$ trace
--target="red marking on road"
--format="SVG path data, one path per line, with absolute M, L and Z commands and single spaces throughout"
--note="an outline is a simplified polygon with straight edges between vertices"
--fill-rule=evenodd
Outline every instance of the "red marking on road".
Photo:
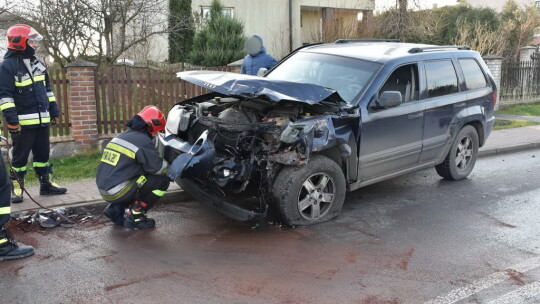
M 127 286 L 139 283 L 143 281 L 147 281 L 153 279 L 157 279 L 169 277 L 178 274 L 175 272 L 166 272 L 168 273 L 163 273 L 145 277 L 136 279 L 129 280 L 125 282 L 120 283 L 104 287 L 106 291 L 110 291 L 118 288 Z
M 515 270 L 511 269 L 507 269 L 506 271 L 505 269 L 506 274 L 512 279 L 519 285 L 521 286 L 525 284 L 525 283 L 522 279 L 522 278 L 524 275 L 524 274 Z
M 410 248 L 412 249 L 408 249 L 405 253 L 405 255 L 397 266 L 401 269 L 403 270 L 407 270 L 409 262 L 413 253 L 414 253 L 414 249 Z

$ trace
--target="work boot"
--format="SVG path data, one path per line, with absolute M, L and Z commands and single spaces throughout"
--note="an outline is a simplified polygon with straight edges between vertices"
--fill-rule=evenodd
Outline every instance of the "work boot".
M 139 228 L 139 229 L 146 228 L 151 228 L 155 227 L 155 220 L 151 218 L 146 217 L 146 213 L 149 208 L 147 204 L 143 202 L 135 201 L 131 206 L 128 212 L 128 214 L 125 218 L 123 223 L 124 227 L 132 229 Z
M 67 192 L 67 188 L 62 188 L 56 183 L 50 181 L 50 174 L 52 174 L 52 164 L 42 169 L 40 168 L 36 168 L 36 174 L 39 180 L 40 184 L 40 195 L 56 195 L 63 194 Z
M 0 231 L 0 261 L 17 259 L 24 258 L 30 256 L 34 254 L 34 248 L 31 246 L 22 245 L 15 242 L 10 232 L 6 228 L 2 228 Z
M 123 225 L 124 221 L 125 210 L 125 206 L 123 204 L 119 203 L 115 203 L 113 204 L 109 204 L 105 209 L 103 212 L 106 217 L 110 219 L 113 223 L 120 225 Z
M 16 171 L 11 170 L 10 172 L 11 184 L 12 188 L 11 203 L 22 203 L 23 201 L 24 178 L 26 174 L 26 171 L 14 172 Z

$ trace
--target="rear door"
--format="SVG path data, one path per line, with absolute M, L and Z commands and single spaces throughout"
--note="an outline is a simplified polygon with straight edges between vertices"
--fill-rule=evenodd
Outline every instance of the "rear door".
M 368 104 L 366 113 L 362 115 L 361 139 L 359 165 L 359 178 L 364 181 L 416 166 L 422 149 L 422 140 L 424 121 L 424 104 L 419 101 L 420 84 L 418 72 L 418 62 L 401 65 L 396 67 L 380 88 L 370 104 L 384 91 L 398 91 L 402 93 L 403 103 L 399 106 L 387 109 L 372 109 Z
M 442 157 L 449 141 L 452 137 L 451 130 L 452 125 L 458 121 L 460 116 L 467 116 L 466 92 L 460 88 L 460 80 L 456 65 L 456 61 L 452 58 L 442 58 L 444 59 L 429 60 L 423 61 L 426 83 L 426 89 L 423 93 L 424 101 L 426 105 L 424 130 L 423 139 L 423 150 L 420 159 L 420 163 L 424 163 L 436 160 Z

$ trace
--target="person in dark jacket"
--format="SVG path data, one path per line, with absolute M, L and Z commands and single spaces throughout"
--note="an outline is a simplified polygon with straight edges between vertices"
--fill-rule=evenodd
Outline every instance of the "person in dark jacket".
M 165 176 L 168 165 L 160 156 L 152 140 L 153 135 L 163 131 L 165 127 L 165 118 L 156 106 L 147 106 L 130 120 L 126 125 L 129 129 L 114 138 L 105 148 L 96 173 L 96 181 L 98 189 L 104 200 L 110 203 L 103 213 L 115 223 L 130 228 L 150 228 L 155 226 L 155 220 L 146 217 L 146 212 L 164 195 L 170 184 L 169 178 Z M 128 207 L 127 215 L 124 214 Z
M 31 151 L 33 155 L 33 166 L 40 183 L 40 195 L 46 195 L 65 194 L 67 190 L 50 181 L 50 174 L 52 174 L 52 167 L 49 163 L 50 145 L 49 134 L 49 126 L 57 122 L 60 114 L 44 63 L 36 59 L 35 52 L 38 43 L 43 37 L 29 25 L 14 25 L 7 30 L 8 49 L 0 68 L 0 108 L 7 122 L 13 145 L 13 167 L 11 171 L 12 191 L 12 203 L 19 203 L 23 201 L 23 194 L 24 180 L 27 170 L 27 160 Z M 21 181 L 22 187 L 18 184 L 17 179 Z
M 257 35 L 254 35 L 248 39 L 245 46 L 248 54 L 244 59 L 241 68 L 241 74 L 256 75 L 261 68 L 265 68 L 270 69 L 277 63 L 276 59 L 266 52 L 266 48 L 264 46 L 263 41 L 261 37 Z

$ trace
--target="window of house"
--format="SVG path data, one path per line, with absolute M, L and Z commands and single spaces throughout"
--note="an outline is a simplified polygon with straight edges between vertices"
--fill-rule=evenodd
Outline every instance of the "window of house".
M 484 74 L 482 70 L 477 61 L 471 58 L 472 59 L 460 59 L 459 62 L 463 72 L 467 88 L 468 89 L 472 89 L 483 88 L 487 86 L 487 82 Z
M 408 64 L 397 68 L 389 77 L 379 92 L 381 94 L 386 91 L 399 91 L 402 96 L 402 102 L 405 103 L 413 101 L 417 101 L 419 98 L 419 89 L 418 72 L 418 68 L 417 64 Z
M 203 20 L 207 20 L 210 16 L 210 7 L 206 7 L 205 6 L 201 7 L 201 15 Z M 225 7 L 227 8 L 223 8 L 222 11 L 223 15 L 233 18 L 234 16 L 234 8 L 230 7 Z
M 438 60 L 436 61 L 431 61 L 425 62 L 426 73 L 427 79 L 428 98 L 436 97 L 451 94 L 458 92 L 458 80 L 456 72 L 453 64 L 451 60 Z

